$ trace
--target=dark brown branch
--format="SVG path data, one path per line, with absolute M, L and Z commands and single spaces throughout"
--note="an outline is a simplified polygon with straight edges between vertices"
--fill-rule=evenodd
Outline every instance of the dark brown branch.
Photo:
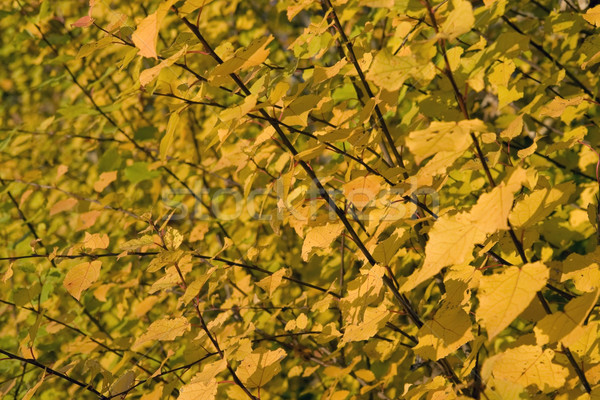
M 6 356 L 10 359 L 19 361 L 27 364 L 32 365 L 44 370 L 48 374 L 54 375 L 73 384 L 77 385 L 94 394 L 101 400 L 109 400 L 109 397 L 105 396 L 95 389 L 88 384 L 82 382 L 68 376 L 47 366 L 42 364 L 34 359 L 30 359 L 24 358 L 12 353 L 6 351 L 0 348 L 0 353 Z

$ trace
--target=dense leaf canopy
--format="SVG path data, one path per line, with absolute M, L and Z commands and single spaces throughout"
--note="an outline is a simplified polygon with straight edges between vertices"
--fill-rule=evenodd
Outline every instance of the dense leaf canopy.
M 115 1 L 95 0 L 5 0 L 0 7 L 0 346 L 0 396 L 17 399 L 409 399 L 600 399 L 600 317 L 597 306 L 600 284 L 600 255 L 598 226 L 600 6 L 577 0 L 178 0 Z

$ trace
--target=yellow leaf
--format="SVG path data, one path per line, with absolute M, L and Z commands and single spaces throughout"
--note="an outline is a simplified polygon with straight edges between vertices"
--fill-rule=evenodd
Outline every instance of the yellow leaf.
M 265 278 L 256 283 L 260 287 L 264 290 L 271 296 L 272 296 L 274 292 L 281 284 L 283 277 L 286 276 L 287 272 L 286 268 L 282 268 Z
M 86 248 L 91 250 L 98 249 L 106 249 L 109 244 L 109 238 L 107 234 L 90 234 L 87 232 L 85 232 L 84 245 Z
M 500 136 L 508 140 L 512 139 L 520 135 L 522 131 L 523 127 L 523 115 L 518 115 L 509 125 L 505 130 L 500 133 Z
M 139 79 L 141 86 L 145 86 L 153 80 L 158 76 L 161 70 L 172 65 L 185 53 L 187 49 L 187 44 L 182 49 L 168 58 L 162 61 L 157 65 L 151 68 L 145 70 L 141 72 Z M 177 75 L 174 73 L 175 77 Z
M 576 187 L 574 183 L 570 182 L 566 182 L 554 186 L 550 188 L 546 188 L 535 190 L 516 203 L 508 219 L 515 228 L 526 228 L 531 226 L 542 220 L 552 213 L 557 206 L 565 203 L 574 192 Z
M 252 94 L 245 97 L 243 101 L 240 105 L 230 108 L 224 110 L 219 114 L 219 118 L 223 121 L 230 121 L 236 119 L 240 119 L 246 115 L 255 107 L 257 102 L 258 96 L 257 94 Z
M 169 9 L 177 0 L 168 0 L 161 2 L 156 12 L 149 15 L 140 22 L 132 35 L 132 40 L 134 44 L 139 50 L 139 55 L 149 58 L 158 58 L 157 56 L 156 47 L 159 29 L 161 24 Z
M 67 198 L 56 203 L 51 207 L 50 212 L 50 216 L 52 216 L 58 213 L 72 209 L 78 202 L 76 199 L 72 198 Z
M 149 341 L 170 341 L 182 335 L 190 329 L 190 324 L 186 317 L 177 317 L 172 319 L 166 318 L 153 322 L 145 333 L 140 336 L 133 346 L 135 348 L 139 348 L 139 346 Z
M 373 256 L 378 263 L 384 265 L 389 265 L 393 257 L 397 255 L 398 251 L 404 242 L 403 238 L 405 230 L 402 228 L 397 228 L 395 232 L 386 239 L 377 244 L 375 248 L 372 252 Z
M 186 0 L 183 5 L 180 6 L 178 10 L 180 14 L 184 16 L 192 12 L 213 2 L 215 0 Z
M 375 335 L 385 324 L 390 319 L 390 314 L 385 305 L 382 304 L 377 307 L 367 307 L 364 309 L 364 313 L 357 323 L 354 323 L 346 325 L 344 334 L 339 344 L 340 347 L 349 342 L 356 341 L 361 341 L 369 339 Z
M 489 339 L 493 338 L 509 325 L 520 313 L 524 311 L 535 297 L 537 292 L 544 287 L 549 276 L 549 270 L 542 262 L 524 264 L 521 268 L 514 266 L 503 268 L 501 273 L 490 275 L 485 275 L 480 278 L 480 284 L 479 307 L 477 311 L 477 317 L 487 332 Z
M 330 67 L 315 66 L 315 69 L 313 75 L 313 81 L 315 84 L 320 83 L 337 75 L 340 71 L 347 63 L 345 59 L 342 59 L 334 65 Z
M 520 190 L 521 186 L 527 179 L 526 170 L 519 168 L 510 177 L 507 182 L 503 182 L 487 193 L 482 194 L 479 198 L 476 205 L 470 210 L 470 217 L 474 225 L 481 231 L 487 234 L 493 233 L 499 230 L 504 230 L 508 229 L 508 217 L 513 205 L 514 193 Z
M 117 176 L 117 171 L 108 171 L 110 172 L 105 172 L 100 175 L 98 179 L 99 180 L 95 182 L 94 186 L 94 190 L 99 193 L 103 191 L 109 184 L 116 180 Z
M 465 0 L 452 0 L 453 9 L 440 27 L 440 33 L 443 37 L 451 40 L 471 30 L 475 22 L 472 6 L 470 2 Z
M 236 372 L 241 381 L 249 388 L 263 387 L 270 380 L 281 371 L 280 361 L 286 356 L 286 352 L 282 349 L 271 351 L 264 348 L 260 348 L 248 355 L 237 368 Z
M 306 327 L 308 323 L 308 321 L 307 317 L 305 313 L 301 313 L 296 319 L 296 327 L 301 330 L 304 330 Z
M 415 156 L 415 160 L 419 163 L 425 159 L 440 152 L 463 152 L 472 144 L 472 140 L 470 136 L 470 132 L 481 132 L 487 130 L 485 125 L 481 120 L 465 120 L 458 122 L 442 122 L 434 121 L 426 129 L 411 132 L 407 140 L 406 144 L 410 151 Z
M 600 280 L 600 247 L 593 252 L 584 255 L 576 254 L 571 254 L 563 261 L 562 270 L 562 274 L 560 280 L 561 283 L 571 279 L 576 289 L 583 292 L 590 292 L 596 289 Z
M 410 55 L 406 56 L 398 56 L 394 55 L 387 49 L 382 49 L 375 57 L 366 77 L 378 86 L 390 91 L 394 91 L 400 89 L 405 81 L 413 75 L 418 69 L 422 68 L 416 58 Z
M 190 284 L 188 286 L 185 291 L 184 295 L 179 298 L 178 304 L 182 305 L 186 305 L 195 297 L 200 293 L 200 291 L 217 268 L 218 267 L 212 266 L 207 272 L 203 274 L 195 280 Z
M 560 117 L 567 107 L 579 105 L 584 99 L 583 95 L 568 99 L 557 97 L 549 103 L 543 107 L 540 114 L 554 118 Z
M 168 121 L 167 126 L 166 132 L 164 136 L 161 140 L 159 150 L 161 159 L 165 159 L 167 153 L 173 144 L 175 132 L 176 132 L 179 124 L 180 119 L 180 115 L 178 111 L 171 113 Z
M 438 360 L 450 354 L 469 341 L 473 340 L 473 336 L 471 330 L 472 324 L 468 314 L 461 307 L 441 307 L 431 320 L 425 322 L 418 332 L 418 339 L 419 343 L 413 348 L 415 354 L 430 360 Z
M 369 203 L 374 202 L 380 191 L 381 185 L 383 181 L 380 177 L 372 175 L 357 178 L 343 185 L 343 190 L 345 198 L 361 210 L 365 208 Z
M 178 249 L 183 241 L 183 236 L 178 230 L 171 227 L 168 227 L 164 235 L 164 241 L 166 246 L 168 250 L 173 251 Z
M 329 247 L 334 240 L 341 234 L 345 227 L 340 223 L 335 224 L 329 224 L 321 226 L 313 227 L 307 232 L 302 249 L 302 260 L 307 261 L 314 248 L 324 249 Z
M 594 7 L 587 10 L 587 11 L 583 16 L 584 19 L 591 24 L 597 27 L 600 26 L 600 5 L 598 5 Z
M 542 350 L 542 347 L 526 345 L 510 349 L 501 354 L 495 362 L 493 366 L 493 377 L 507 381 L 523 385 L 525 387 L 532 385 L 545 392 L 562 387 L 569 373 L 568 369 L 560 365 L 552 363 L 554 356 L 554 351 L 550 349 Z
M 534 329 L 537 344 L 540 345 L 562 341 L 567 345 L 576 339 L 569 334 L 581 325 L 594 305 L 598 297 L 598 290 L 596 290 L 573 299 L 564 307 L 564 311 L 559 311 L 549 315 L 546 315 L 543 319 L 539 321 Z
M 63 282 L 63 285 L 68 292 L 79 301 L 82 292 L 90 287 L 98 278 L 100 274 L 101 265 L 102 265 L 101 261 L 96 260 L 94 261 L 81 263 L 75 266 L 68 271 Z
M 269 50 L 265 48 L 274 38 L 270 36 L 264 36 L 252 42 L 248 47 L 237 50 L 232 57 L 214 68 L 211 73 L 211 77 L 223 76 L 235 73 L 241 69 L 249 68 L 263 63 L 269 55 Z
M 415 271 L 409 277 L 405 278 L 400 288 L 401 292 L 410 291 L 423 282 L 437 274 L 446 266 L 463 264 L 472 260 L 473 247 L 484 240 L 487 235 L 474 226 L 468 213 L 462 213 L 454 215 L 444 215 L 436 220 L 429 234 L 429 239 L 425 248 L 425 259 L 423 265 Z
M 577 327 L 568 337 L 568 340 L 563 340 L 563 342 L 567 342 L 569 349 L 583 359 L 585 363 L 595 364 L 600 362 L 600 352 L 598 347 L 599 343 L 599 332 L 600 322 L 596 321 L 592 321 L 585 325 Z
M 208 381 L 195 381 L 193 380 L 189 383 L 180 388 L 180 393 L 177 399 L 180 400 L 211 400 L 216 399 L 218 384 L 216 379 L 212 379 Z

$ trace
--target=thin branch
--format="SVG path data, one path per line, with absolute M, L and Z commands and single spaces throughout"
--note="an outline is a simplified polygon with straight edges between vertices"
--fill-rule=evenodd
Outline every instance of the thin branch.
M 109 400 L 110 398 L 105 396 L 95 389 L 88 384 L 82 382 L 68 376 L 45 365 L 41 363 L 34 359 L 30 359 L 21 357 L 17 355 L 4 350 L 0 348 L 0 353 L 6 356 L 10 359 L 16 360 L 27 364 L 32 365 L 44 370 L 48 374 L 54 375 L 73 384 L 77 385 L 94 394 L 101 400 Z

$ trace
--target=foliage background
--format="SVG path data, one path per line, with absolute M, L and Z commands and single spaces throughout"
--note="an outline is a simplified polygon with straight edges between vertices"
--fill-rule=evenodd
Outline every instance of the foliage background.
M 0 393 L 8 398 L 275 399 L 405 398 L 584 399 L 600 397 L 599 317 L 596 306 L 600 277 L 598 239 L 598 77 L 600 8 L 571 1 L 264 0 L 110 1 L 10 1 L 1 8 L 0 131 L 0 286 Z

